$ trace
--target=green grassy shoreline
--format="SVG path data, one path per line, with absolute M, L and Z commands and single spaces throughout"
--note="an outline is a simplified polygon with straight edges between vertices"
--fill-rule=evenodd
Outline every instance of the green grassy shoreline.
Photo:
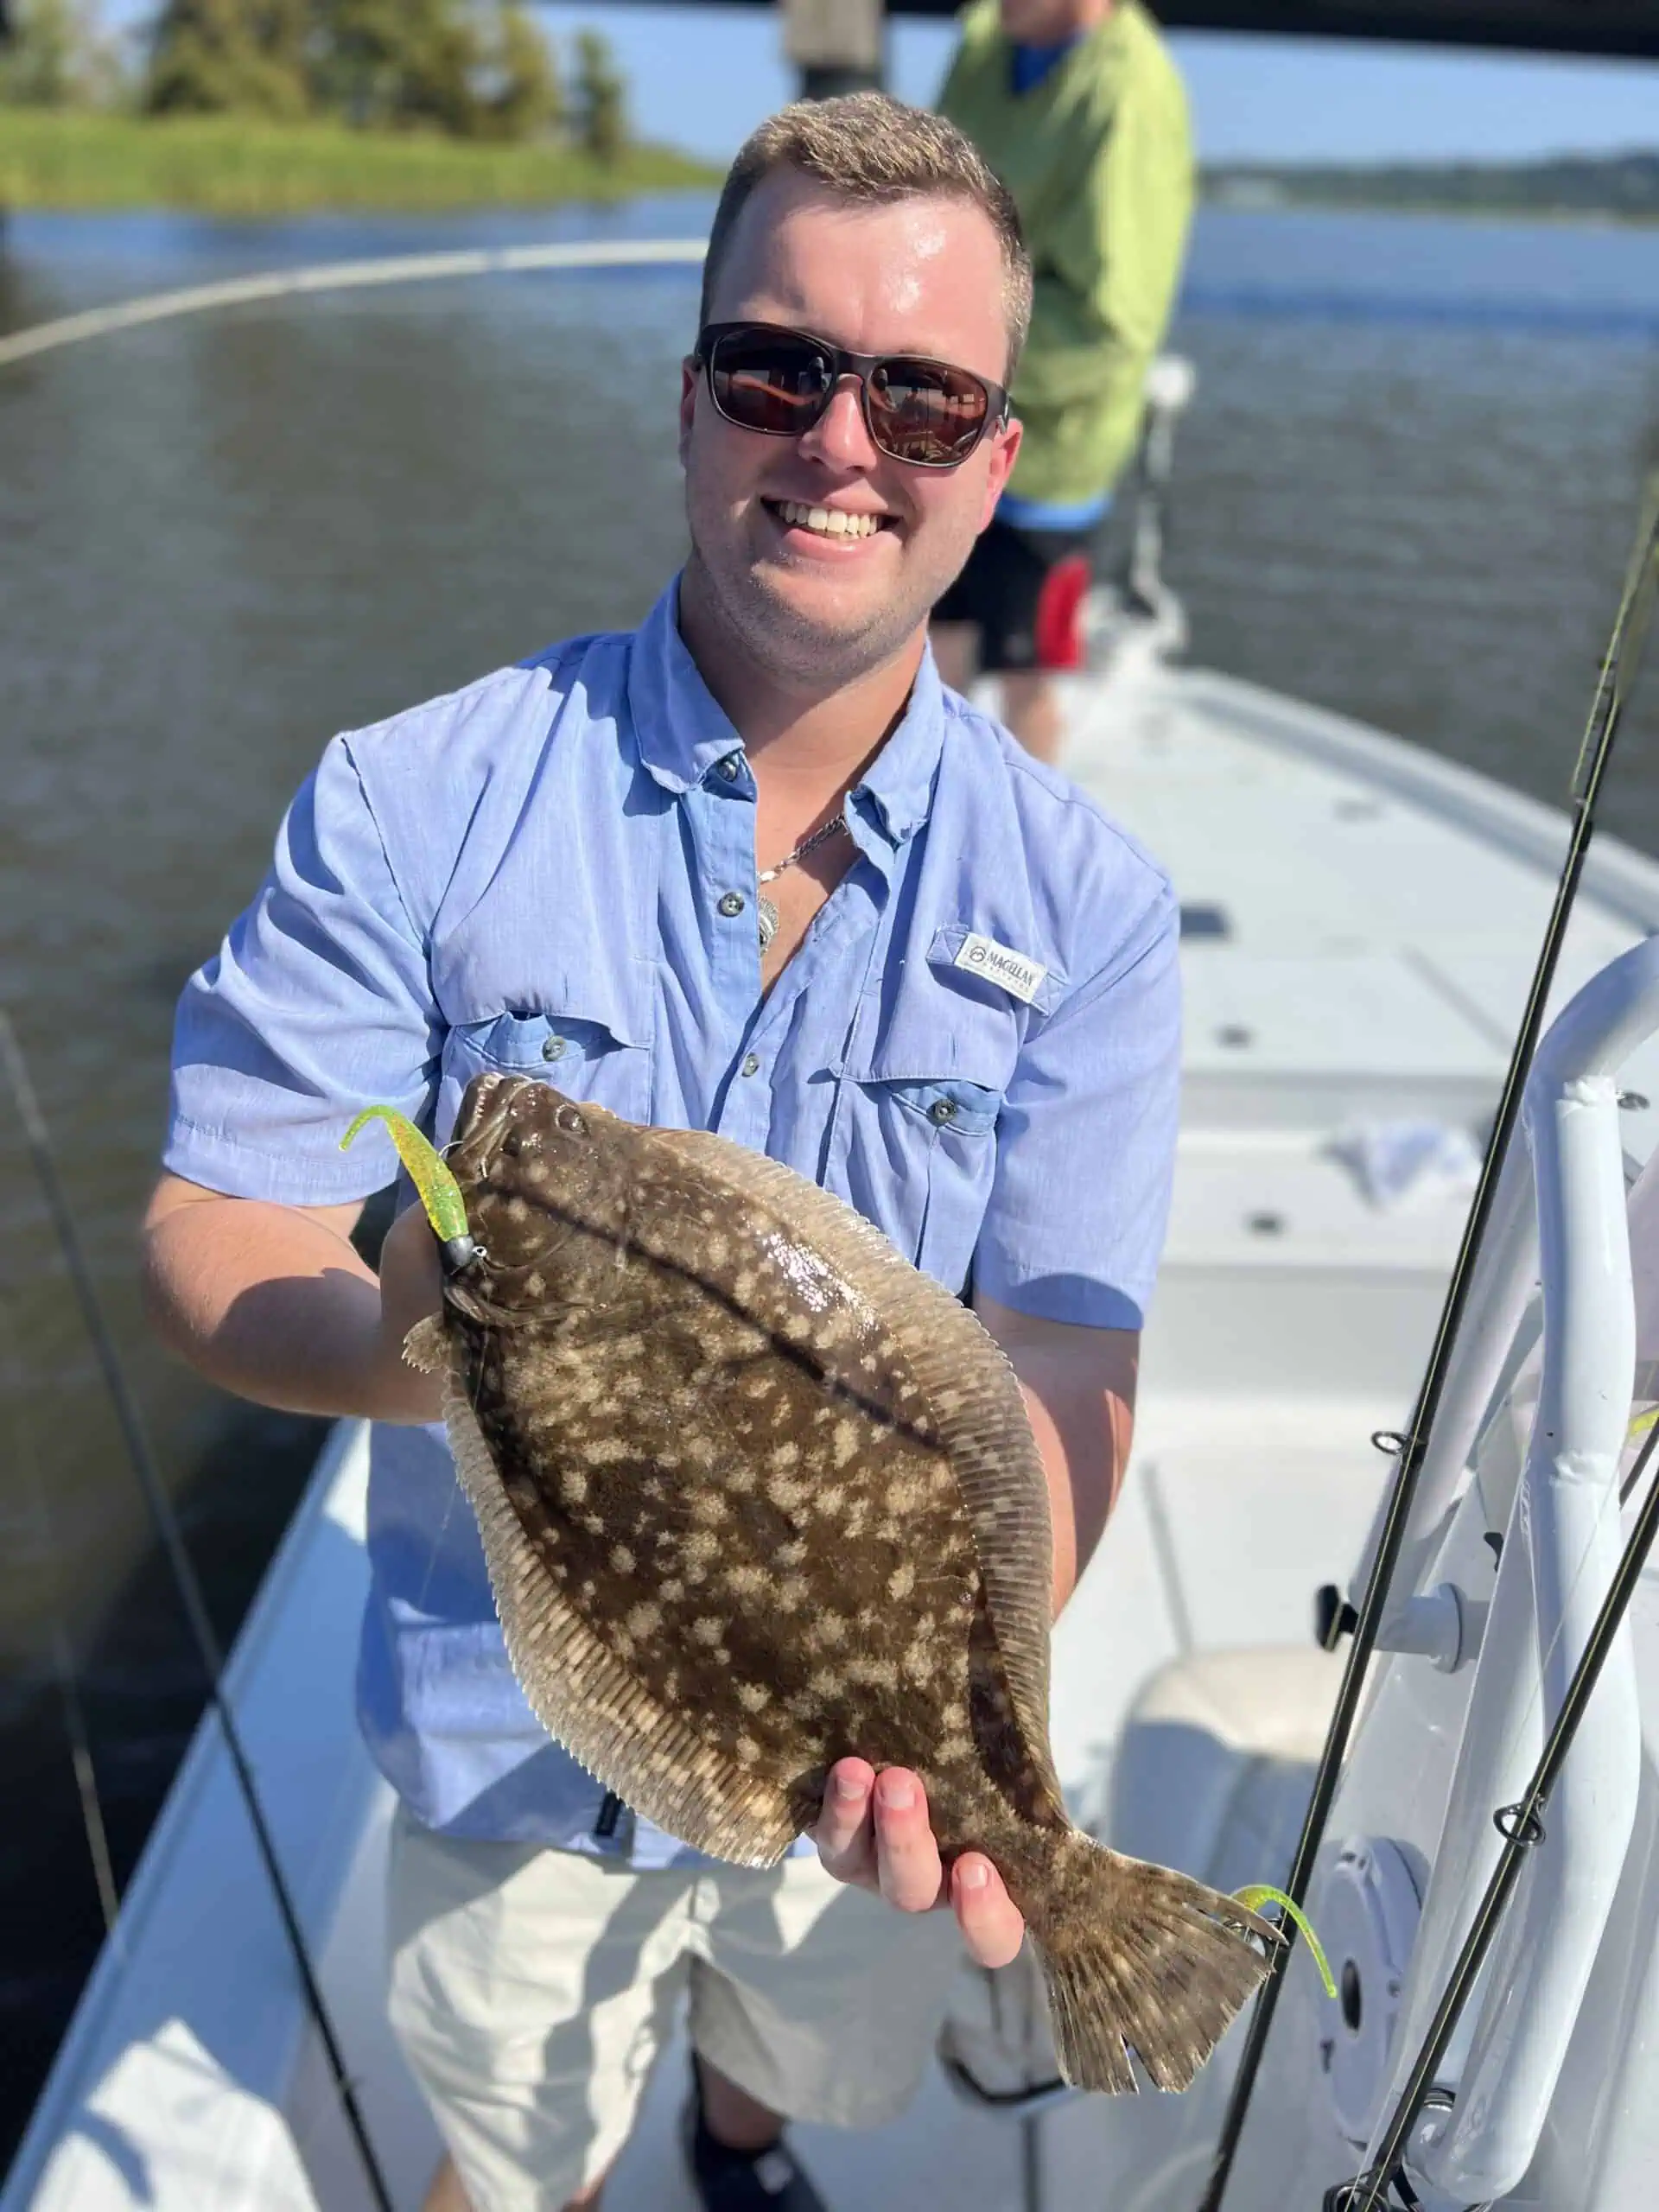
M 642 145 L 609 166 L 571 149 L 544 144 L 483 144 L 425 134 L 371 134 L 326 123 L 279 125 L 222 117 L 153 120 L 125 116 L 0 108 L 0 210 L 99 210 L 161 207 L 228 216 L 274 216 L 325 210 L 424 212 L 482 207 L 532 207 L 567 201 L 614 200 L 643 192 L 716 185 L 721 172 L 669 149 Z

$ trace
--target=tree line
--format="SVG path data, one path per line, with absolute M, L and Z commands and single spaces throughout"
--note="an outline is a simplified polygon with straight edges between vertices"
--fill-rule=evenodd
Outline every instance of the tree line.
M 136 70 L 104 29 L 97 0 L 11 0 L 12 37 L 0 51 L 0 101 L 38 106 L 130 106 L 156 117 L 235 113 L 277 122 L 330 118 L 364 130 L 425 130 L 478 141 L 566 140 L 604 162 L 619 159 L 630 143 L 626 86 L 607 40 L 591 29 L 575 35 L 569 73 L 522 0 L 163 0 L 143 37 Z

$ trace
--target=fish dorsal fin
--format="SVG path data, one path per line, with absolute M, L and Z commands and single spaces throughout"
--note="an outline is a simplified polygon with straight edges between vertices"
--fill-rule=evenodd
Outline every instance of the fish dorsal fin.
M 880 1315 L 910 1382 L 925 1402 L 929 1424 L 950 1460 L 974 1535 L 989 1612 L 1015 1716 L 1033 1760 L 1058 1796 L 1047 1746 L 1052 1543 L 1046 1478 L 1014 1368 L 977 1318 L 944 1287 L 908 1262 L 884 1234 L 846 1202 L 769 1157 L 706 1131 L 658 1130 L 651 1138 L 745 1199 L 760 1206 L 817 1249 Z

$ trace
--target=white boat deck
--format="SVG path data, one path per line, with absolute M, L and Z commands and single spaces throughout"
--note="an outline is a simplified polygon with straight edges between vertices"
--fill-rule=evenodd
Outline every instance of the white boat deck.
M 1308 1644 L 1313 1589 L 1350 1571 L 1385 1469 L 1367 1438 L 1407 1415 L 1466 1206 L 1467 1191 L 1444 1185 L 1378 1207 L 1332 1143 L 1356 1124 L 1424 1120 L 1466 1129 L 1491 1114 L 1565 842 L 1564 818 L 1378 735 L 1218 677 L 1153 669 L 1114 687 L 1077 683 L 1069 766 L 1170 866 L 1186 912 L 1187 1088 L 1172 1236 L 1147 1342 L 1135 1461 L 1117 1518 L 1056 1636 L 1055 1751 L 1081 1815 L 1101 1818 L 1122 1718 L 1148 1675 L 1183 1651 Z M 0 2203 L 4 2212 L 312 2207 L 354 2212 L 369 2202 L 314 2044 L 292 1999 L 293 1977 L 221 1752 L 205 1730 L 158 1828 Z M 357 1740 L 350 1692 L 363 1572 L 361 1440 L 343 1431 L 237 1649 L 232 1682 L 243 1726 L 398 2207 L 414 2212 L 438 2146 L 383 2025 L 378 1879 L 387 1800 Z M 959 2103 L 937 2075 L 911 2114 L 874 2137 L 802 2128 L 798 2146 L 836 2212 L 1137 2204 L 1133 2148 L 1167 2100 L 1111 2110 L 1116 2150 L 1104 2157 L 1101 2100 L 1055 2107 L 1034 2132 Z M 1604 842 L 1592 854 L 1556 998 L 1659 922 L 1659 868 Z M 671 2056 L 606 2197 L 607 2212 L 690 2212 L 672 2131 L 684 2074 Z M 1631 1154 L 1650 1148 L 1652 1113 L 1629 1114 Z M 1262 1839 L 1276 1857 L 1236 1876 L 1280 1878 L 1283 1844 Z

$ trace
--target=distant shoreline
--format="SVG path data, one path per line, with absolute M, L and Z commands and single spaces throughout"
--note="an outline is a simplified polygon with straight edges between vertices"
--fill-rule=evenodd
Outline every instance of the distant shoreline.
M 1605 227 L 1642 232 L 1659 227 L 1659 214 L 1640 215 L 1616 210 L 1574 206 L 1522 206 L 1453 200 L 1441 201 L 1281 195 L 1258 197 L 1216 189 L 1205 184 L 1200 192 L 1200 205 L 1217 212 L 1253 213 L 1390 214 L 1477 221 Z
M 230 217 L 283 216 L 312 212 L 436 213 L 441 211 L 614 200 L 647 192 L 718 184 L 721 171 L 669 148 L 633 147 L 612 164 L 560 145 L 481 143 L 423 133 L 369 133 L 332 124 L 264 125 L 238 116 L 149 120 L 130 116 L 0 107 L 0 210 L 83 212 L 156 207 Z
M 319 213 L 421 213 L 613 201 L 653 191 L 717 187 L 723 168 L 664 146 L 635 146 L 610 165 L 562 144 L 467 142 L 429 132 L 365 132 L 335 123 L 268 124 L 238 116 L 149 118 L 123 114 L 0 106 L 0 211 L 98 212 L 145 208 L 251 218 Z M 1516 164 L 1292 165 L 1216 164 L 1201 174 L 1205 206 L 1233 212 L 1382 213 L 1645 228 L 1659 225 L 1659 152 Z
M 1357 166 L 1247 163 L 1212 164 L 1203 175 L 1205 204 L 1243 210 L 1318 209 L 1606 223 L 1634 227 L 1659 224 L 1659 153 L 1642 150 L 1604 156 L 1567 156 L 1517 163 L 1402 163 Z
M 1206 186 L 1200 191 L 1200 206 L 1217 212 L 1239 213 L 1384 214 L 1498 223 L 1605 228 L 1639 232 L 1659 228 L 1659 215 L 1642 216 L 1611 210 L 1575 207 L 1523 207 L 1447 200 L 1443 202 L 1304 197 L 1256 198 L 1212 190 Z

